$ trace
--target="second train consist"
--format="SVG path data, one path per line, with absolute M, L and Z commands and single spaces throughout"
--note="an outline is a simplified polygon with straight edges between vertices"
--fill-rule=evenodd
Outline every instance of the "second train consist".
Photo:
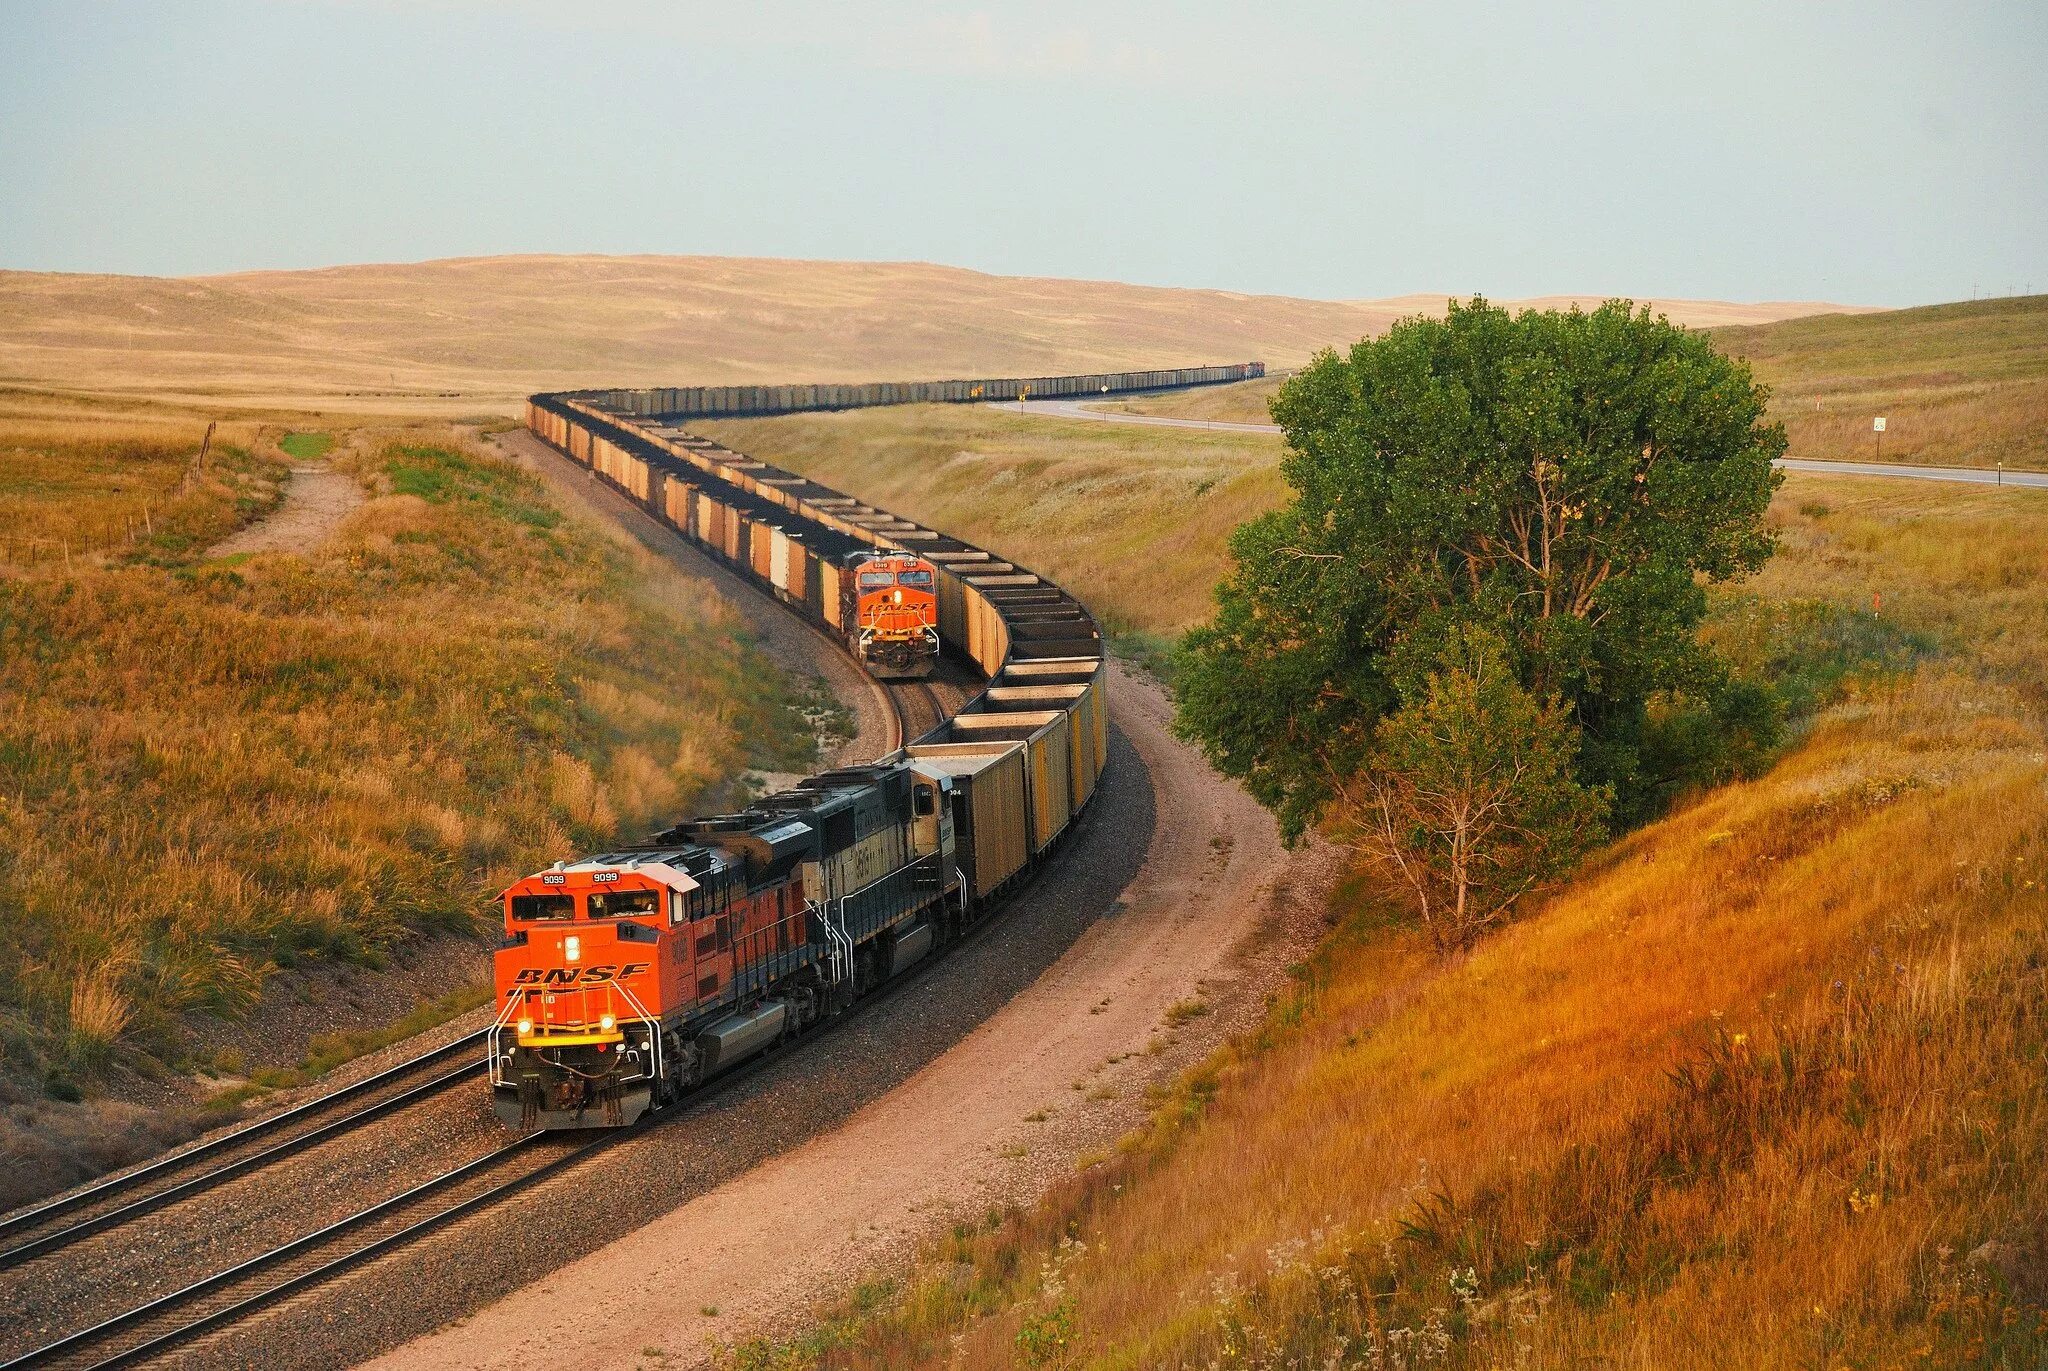
M 987 552 L 686 432 L 688 416 L 1017 393 L 1093 393 L 1241 378 L 1258 364 L 1193 372 L 854 388 L 744 388 L 539 395 L 528 402 L 527 427 L 665 523 L 813 621 L 839 634 L 877 677 L 926 675 L 944 649 L 972 664 L 989 684 L 952 718 L 873 765 L 830 771 L 734 813 L 682 822 L 639 844 L 556 864 L 505 892 L 505 942 L 496 958 L 497 1019 L 491 1037 L 490 1077 L 500 1117 L 519 1128 L 625 1126 L 717 1071 L 794 1035 L 924 958 L 982 912 L 1051 849 L 1094 795 L 1107 752 L 1102 636 L 1084 607 L 1056 586 Z

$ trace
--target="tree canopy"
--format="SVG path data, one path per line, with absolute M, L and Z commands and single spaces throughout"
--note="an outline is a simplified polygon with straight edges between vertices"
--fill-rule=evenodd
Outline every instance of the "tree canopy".
M 1446 643 L 1472 625 L 1498 638 L 1515 679 L 1542 710 L 1557 702 L 1571 722 L 1578 780 L 1627 798 L 1636 776 L 1649 700 L 1662 692 L 1711 696 L 1722 676 L 1695 632 L 1706 610 L 1705 584 L 1755 571 L 1773 547 L 1764 519 L 1786 443 L 1781 426 L 1764 421 L 1767 391 L 1705 338 L 1619 300 L 1592 311 L 1509 313 L 1476 298 L 1438 319 L 1412 318 L 1340 355 L 1325 352 L 1283 386 L 1271 405 L 1289 447 L 1281 470 L 1294 495 L 1288 506 L 1242 525 L 1233 536 L 1234 571 L 1218 591 L 1214 621 L 1188 635 L 1178 659 L 1179 729 L 1299 835 L 1370 761 L 1379 720 L 1426 695 Z

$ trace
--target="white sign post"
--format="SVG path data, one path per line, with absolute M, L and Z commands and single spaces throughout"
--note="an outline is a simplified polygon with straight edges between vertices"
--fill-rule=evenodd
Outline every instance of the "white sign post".
M 1876 449 L 1877 459 L 1881 461 L 1882 445 L 1882 435 L 1886 432 L 1887 422 L 1886 416 L 1876 416 L 1873 421 L 1873 430 Z

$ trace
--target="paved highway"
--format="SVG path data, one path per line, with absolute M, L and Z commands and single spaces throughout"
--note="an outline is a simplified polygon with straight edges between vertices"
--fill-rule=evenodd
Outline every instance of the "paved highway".
M 1995 470 L 1874 463 L 1782 459 L 1777 465 L 1790 470 L 1831 475 L 1859 475 L 2048 489 L 2048 472 L 2008 471 L 2001 477 Z M 1203 430 L 1269 434 L 1281 433 L 1278 425 L 1192 419 L 1134 414 L 1097 408 L 1092 403 L 1072 400 L 1044 400 L 1023 402 L 994 402 L 994 407 L 1042 417 Z

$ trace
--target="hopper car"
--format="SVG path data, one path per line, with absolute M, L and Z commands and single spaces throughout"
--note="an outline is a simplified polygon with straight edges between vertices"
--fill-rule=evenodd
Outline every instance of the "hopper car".
M 626 1126 L 714 1074 L 828 1019 L 953 939 L 1050 853 L 1095 795 L 1106 756 L 1106 668 L 1100 632 L 1086 609 L 1057 586 L 1003 558 L 687 432 L 690 417 L 878 404 L 1090 394 L 1234 380 L 1264 372 L 1251 365 L 1065 378 L 835 387 L 731 387 L 534 395 L 525 422 L 535 435 L 755 585 L 842 641 L 879 678 L 924 676 L 944 652 L 969 664 L 986 684 L 958 713 L 873 765 L 828 771 L 734 813 L 681 821 L 640 843 L 560 862 L 517 882 L 503 894 L 504 941 L 495 957 L 496 1018 L 490 1037 L 489 1077 L 500 1118 L 519 1129 Z

